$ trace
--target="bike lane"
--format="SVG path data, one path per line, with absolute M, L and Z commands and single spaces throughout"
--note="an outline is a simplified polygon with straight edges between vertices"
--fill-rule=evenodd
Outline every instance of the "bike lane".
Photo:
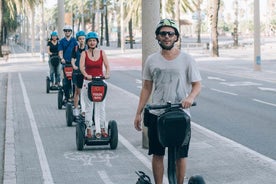
M 110 150 L 109 146 L 87 147 L 81 152 L 76 150 L 75 135 L 75 127 L 67 127 L 65 120 L 65 111 L 57 109 L 57 92 L 52 92 L 46 95 L 45 86 L 45 81 L 48 66 L 42 62 L 36 71 L 24 71 L 11 74 L 11 82 L 12 94 L 12 109 L 14 127 L 16 175 L 16 183 L 88 183 L 92 181 L 96 183 L 118 183 L 118 181 L 126 183 L 131 183 L 138 178 L 135 173 L 136 169 L 147 170 L 147 166 L 145 166 L 120 143 L 119 144 L 117 150 Z M 107 107 L 108 120 L 111 118 L 117 120 L 120 136 L 120 140 L 124 140 L 125 144 L 132 145 L 127 138 L 123 137 L 123 129 L 122 117 L 118 120 L 109 113 L 111 107 Z M 149 163 L 151 162 L 144 153 L 140 153 L 140 156 Z M 139 146 L 132 146 L 132 151 L 138 152 Z M 132 136 L 136 133 L 138 138 L 139 134 L 134 131 L 131 126 L 128 126 L 132 131 Z M 114 103 L 106 102 L 114 107 L 118 107 Z M 111 109 L 111 114 L 119 114 Z M 121 105 L 128 107 L 127 103 Z M 127 124 L 133 120 L 127 120 Z

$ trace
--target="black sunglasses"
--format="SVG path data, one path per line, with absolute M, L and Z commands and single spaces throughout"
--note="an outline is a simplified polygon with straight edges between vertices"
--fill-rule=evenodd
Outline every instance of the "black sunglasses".
M 160 34 L 159 35 L 163 37 L 165 37 L 167 34 L 169 37 L 173 37 L 175 34 L 175 32 L 171 31 L 162 31 L 158 33 Z
M 71 32 L 73 30 L 68 29 L 66 29 L 62 31 L 66 32 Z

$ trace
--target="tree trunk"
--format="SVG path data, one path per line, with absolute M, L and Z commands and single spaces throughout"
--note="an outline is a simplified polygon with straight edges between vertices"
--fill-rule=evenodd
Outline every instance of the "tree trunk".
M 129 36 L 130 40 L 130 49 L 133 49 L 133 36 L 132 23 L 132 17 L 129 22 L 128 29 L 129 27 L 129 35 L 130 37 Z
M 109 34 L 108 19 L 108 11 L 106 3 L 105 6 L 105 32 L 106 42 L 106 46 L 109 47 L 110 45 L 109 38 Z
M 212 55 L 214 57 L 219 57 L 219 53 L 218 36 L 217 26 L 218 22 L 218 15 L 220 4 L 220 0 L 213 0 L 213 8 L 212 25 Z
M 154 33 L 157 25 L 160 20 L 160 1 L 156 1 L 142 0 L 142 36 L 143 34 L 142 41 L 142 46 L 143 44 L 142 51 L 142 69 L 143 71 L 145 61 L 148 56 L 153 53 L 158 51 L 159 47 Z M 143 126 L 142 143 L 143 148 L 148 148 L 147 128 Z
M 2 27 L 3 17 L 3 7 L 2 9 L 3 4 L 3 0 L 0 0 L 0 57 L 3 57 L 2 52 L 2 46 L 3 42 L 2 37 L 2 31 L 3 25 Z
M 201 6 L 202 0 L 198 0 L 197 3 L 196 7 L 198 15 L 197 26 L 197 43 L 201 43 L 201 26 L 202 22 L 201 11 Z

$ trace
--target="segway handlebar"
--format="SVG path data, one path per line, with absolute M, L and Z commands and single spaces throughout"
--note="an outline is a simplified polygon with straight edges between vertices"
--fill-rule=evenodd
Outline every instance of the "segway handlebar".
M 92 76 L 92 79 L 89 79 L 85 77 L 85 80 L 90 80 L 88 81 L 97 80 L 109 79 L 104 76 Z
M 146 105 L 146 108 L 150 109 L 148 110 L 159 109 L 174 108 L 178 108 L 182 107 L 182 103 L 175 103 L 167 102 L 167 104 L 161 105 Z M 192 106 L 196 106 L 197 104 L 198 103 L 194 102 L 193 101 Z

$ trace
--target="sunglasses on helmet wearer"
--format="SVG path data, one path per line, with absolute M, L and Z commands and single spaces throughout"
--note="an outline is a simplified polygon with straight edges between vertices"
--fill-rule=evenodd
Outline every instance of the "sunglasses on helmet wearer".
M 71 32 L 73 30 L 67 29 L 62 30 L 65 32 Z
M 168 35 L 169 37 L 173 37 L 175 34 L 175 32 L 171 31 L 162 31 L 158 33 L 160 34 L 159 35 L 162 37 L 164 37 Z

